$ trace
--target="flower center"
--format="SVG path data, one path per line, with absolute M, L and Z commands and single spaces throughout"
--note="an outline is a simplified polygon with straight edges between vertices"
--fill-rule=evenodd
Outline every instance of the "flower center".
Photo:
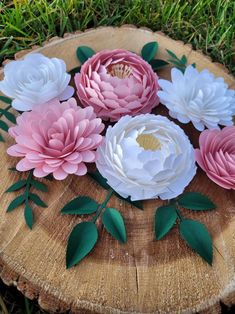
M 109 65 L 107 69 L 109 74 L 114 77 L 117 77 L 121 79 L 128 78 L 129 78 L 132 73 L 132 68 L 128 65 L 123 63 L 119 63 L 117 64 L 113 64 Z
M 151 134 L 139 134 L 136 140 L 139 145 L 146 150 L 150 150 L 154 151 L 162 149 L 161 148 L 161 144 L 159 140 Z

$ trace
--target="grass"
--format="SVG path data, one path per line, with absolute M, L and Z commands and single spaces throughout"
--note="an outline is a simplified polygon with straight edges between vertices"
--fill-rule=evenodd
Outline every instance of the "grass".
M 124 0 L 47 0 L 28 1 L 24 0 L 6 1 L 2 0 L 0 4 L 0 63 L 6 58 L 12 58 L 15 52 L 39 44 L 53 36 L 61 36 L 65 33 L 103 25 L 114 25 L 131 24 L 148 27 L 155 31 L 160 30 L 173 38 L 189 43 L 196 49 L 200 49 L 206 54 L 210 55 L 213 60 L 221 63 L 228 67 L 231 72 L 235 73 L 234 59 L 235 55 L 233 48 L 235 19 L 235 3 L 231 0 Z M 0 313 L 12 313 L 16 314 L 27 313 L 46 313 L 39 310 L 36 304 L 28 301 L 14 288 L 8 288 L 0 281 Z M 229 313 L 224 309 L 223 313 Z
M 233 49 L 235 18 L 235 3 L 231 0 L 125 0 L 82 0 L 50 0 L 52 1 L 41 0 L 29 1 L 23 0 L 13 1 L 1 1 L 0 6 L 0 62 L 5 58 L 12 57 L 15 52 L 26 48 L 36 44 L 40 44 L 45 40 L 55 35 L 62 36 L 66 32 L 71 32 L 101 25 L 120 25 L 126 23 L 149 27 L 153 30 L 161 30 L 175 39 L 179 39 L 192 44 L 194 48 L 203 50 L 203 52 L 209 55 L 216 61 L 222 63 L 228 67 L 231 72 L 235 73 L 235 67 L 233 63 L 234 53 Z

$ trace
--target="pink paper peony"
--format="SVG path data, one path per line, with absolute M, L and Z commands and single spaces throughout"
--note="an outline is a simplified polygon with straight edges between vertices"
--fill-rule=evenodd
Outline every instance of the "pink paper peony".
M 199 140 L 200 149 L 195 150 L 196 159 L 201 168 L 205 171 L 208 177 L 217 184 L 226 189 L 231 189 L 235 190 L 235 126 L 224 127 L 222 130 L 215 129 L 211 130 L 206 130 L 201 133 Z
M 17 144 L 10 147 L 7 151 L 10 156 L 23 157 L 18 163 L 16 167 L 17 171 L 25 171 L 33 169 L 35 177 L 44 177 L 52 173 L 55 179 L 59 180 L 63 180 L 70 174 L 74 174 L 80 176 L 85 175 L 87 171 L 86 162 L 88 163 L 96 161 L 96 149 L 102 141 L 101 131 L 105 128 L 100 118 L 96 118 L 92 107 L 81 108 L 77 106 L 75 98 L 70 98 L 67 102 L 60 103 L 57 99 L 40 106 L 36 106 L 31 112 L 25 112 L 17 118 L 17 125 L 9 129 L 9 133 L 15 140 Z
M 75 75 L 75 80 L 78 96 L 81 102 L 85 106 L 93 106 L 94 110 L 98 116 L 105 120 L 118 121 L 123 115 L 129 115 L 134 116 L 143 113 L 150 113 L 153 108 L 159 104 L 159 100 L 157 94 L 159 88 L 157 75 L 153 71 L 150 65 L 139 56 L 131 52 L 120 49 L 108 50 L 99 52 L 86 61 L 81 68 L 81 72 Z

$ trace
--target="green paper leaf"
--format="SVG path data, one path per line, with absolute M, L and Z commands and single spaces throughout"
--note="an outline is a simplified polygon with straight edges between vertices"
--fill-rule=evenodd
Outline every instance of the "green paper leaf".
M 25 194 L 21 195 L 15 198 L 9 205 L 6 211 L 9 212 L 13 211 L 13 210 L 19 206 L 24 203 L 25 199 L 25 195 L 23 195 Z
M 95 54 L 95 52 L 92 48 L 85 46 L 81 46 L 77 48 L 77 57 L 82 64 L 84 63 L 91 57 Z
M 170 62 L 178 68 L 180 68 L 180 71 L 183 67 L 185 70 L 185 65 L 181 63 L 178 61 L 173 60 L 169 59 L 168 61 Z
M 0 94 L 0 101 L 4 102 L 8 104 L 11 104 L 12 103 L 12 99 L 8 98 L 9 97 L 1 96 Z
M 95 201 L 89 197 L 83 196 L 81 196 L 74 199 L 68 203 L 62 208 L 61 213 L 64 214 L 76 214 L 80 215 L 87 214 L 91 214 L 97 211 L 99 204 Z
M 27 184 L 27 180 L 19 180 L 19 181 L 11 185 L 5 192 L 13 192 L 18 190 L 25 186 Z
M 52 174 L 49 174 L 45 177 L 43 178 L 49 181 L 53 181 L 53 175 Z
M 212 239 L 209 233 L 204 224 L 201 223 L 197 221 L 190 219 L 183 219 L 180 223 L 180 233 L 182 237 L 192 249 L 198 253 L 209 265 L 212 265 L 213 256 L 213 252 Z
M 187 63 L 187 58 L 184 54 L 181 58 L 181 63 L 184 65 L 188 64 Z
M 5 141 L 2 135 L 0 133 L 0 142 L 5 142 Z
M 17 167 L 10 167 L 12 168 L 8 168 L 8 170 L 13 172 L 17 172 L 19 171 L 15 168 Z
M 31 181 L 31 186 L 38 190 L 43 192 L 47 192 L 48 190 L 47 186 L 43 183 L 34 179 Z
M 98 237 L 98 233 L 97 228 L 95 224 L 91 222 L 82 222 L 75 226 L 70 235 L 68 241 L 66 256 L 66 264 L 67 268 L 71 268 L 72 267 L 82 260 L 93 248 L 97 241 Z
M 31 207 L 27 204 L 26 204 L 24 212 L 25 221 L 29 228 L 32 229 L 33 224 L 34 220 L 33 213 Z
M 8 126 L 4 121 L 0 120 L 0 129 L 1 129 L 6 132 L 8 132 L 9 127 Z
M 106 230 L 116 239 L 120 242 L 122 243 L 126 243 L 127 239 L 126 235 L 126 231 L 124 221 L 121 214 L 115 209 L 113 208 L 106 208 L 102 215 L 102 221 Z
M 29 199 L 31 200 L 37 205 L 41 207 L 42 207 L 46 208 L 47 206 L 41 199 L 37 194 L 31 193 L 29 195 Z
M 0 113 L 6 117 L 9 121 L 15 124 L 16 124 L 16 117 L 10 112 L 6 110 L 0 108 Z
M 157 240 L 159 240 L 163 238 L 171 229 L 175 223 L 177 218 L 176 207 L 177 206 L 171 205 L 168 205 L 164 206 L 158 207 L 155 216 L 155 235 Z
M 203 210 L 211 210 L 216 208 L 216 205 L 206 196 L 200 193 L 196 192 L 187 192 L 189 193 L 185 193 L 179 197 L 178 204 L 184 208 L 198 211 Z
M 145 44 L 142 49 L 141 51 L 141 55 L 145 61 L 146 60 L 148 62 L 152 60 L 155 56 L 157 52 L 158 48 L 158 43 L 156 42 L 150 42 L 146 44 Z
M 190 64 L 195 68 L 196 68 L 196 63 L 192 63 L 194 64 Z
M 69 74 L 73 75 L 80 72 L 81 68 L 81 66 L 77 67 L 76 67 L 70 70 L 69 73 Z
M 154 59 L 149 62 L 152 67 L 153 70 L 156 70 L 161 68 L 164 67 L 169 64 L 167 61 L 159 59 Z
M 180 61 L 176 55 L 171 51 L 167 49 L 166 48 L 167 53 L 174 59 Z

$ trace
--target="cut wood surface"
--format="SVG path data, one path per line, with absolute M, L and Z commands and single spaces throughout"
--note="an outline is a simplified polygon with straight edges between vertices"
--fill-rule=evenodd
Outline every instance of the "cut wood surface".
M 65 254 L 67 239 L 74 225 L 87 218 L 61 215 L 60 210 L 69 200 L 79 195 L 91 196 L 99 202 L 103 201 L 107 192 L 87 176 L 81 178 L 72 176 L 62 182 L 54 181 L 49 183 L 49 192 L 40 195 L 48 205 L 47 209 L 34 208 L 36 222 L 31 232 L 25 224 L 22 207 L 6 214 L 7 206 L 17 193 L 4 193 L 8 186 L 22 175 L 7 170 L 15 165 L 17 160 L 5 154 L 7 147 L 14 142 L 6 135 L 6 143 L 1 143 L 0 160 L 1 177 L 0 196 L 0 276 L 7 285 L 13 284 L 30 299 L 36 298 L 42 308 L 54 312 L 64 312 L 69 309 L 73 313 L 191 313 L 195 312 L 208 313 L 220 313 L 220 300 L 228 305 L 235 303 L 235 193 L 221 188 L 209 180 L 199 168 L 196 176 L 186 190 L 201 192 L 209 196 L 217 205 L 217 210 L 197 213 L 187 210 L 182 211 L 186 216 L 197 219 L 207 226 L 214 239 L 214 262 L 211 268 L 181 240 L 176 226 L 161 242 L 154 239 L 153 224 L 155 208 L 165 203 L 159 200 L 144 201 L 144 212 L 124 203 L 113 195 L 108 205 L 119 209 L 125 219 L 128 239 L 127 244 L 121 245 L 102 228 L 99 220 L 99 240 L 94 250 L 77 266 L 67 271 L 65 265 Z M 221 64 L 214 63 L 200 52 L 193 51 L 190 45 L 186 45 L 182 42 L 173 40 L 159 32 L 154 33 L 146 29 L 138 29 L 132 26 L 124 26 L 120 28 L 105 27 L 67 35 L 63 38 L 54 38 L 40 47 L 34 47 L 34 51 L 38 51 L 49 57 L 63 58 L 69 70 L 79 65 L 76 55 L 76 48 L 81 45 L 87 45 L 98 51 L 105 49 L 124 48 L 139 53 L 145 43 L 156 40 L 159 44 L 159 52 L 156 58 L 167 59 L 166 48 L 172 50 L 178 56 L 186 55 L 190 64 L 195 62 L 198 69 L 207 68 L 217 76 L 222 76 L 231 88 L 235 87 L 234 79 Z M 196 148 L 197 146 L 199 133 L 189 124 L 183 127 Z M 170 67 L 158 72 L 159 77 L 170 78 Z M 15 55 L 17 60 L 30 51 L 23 51 Z M 166 112 L 160 105 L 155 112 L 164 113 Z M 0 79 L 3 79 L 3 70 L 0 70 Z M 6 105 L 1 103 L 2 108 Z

